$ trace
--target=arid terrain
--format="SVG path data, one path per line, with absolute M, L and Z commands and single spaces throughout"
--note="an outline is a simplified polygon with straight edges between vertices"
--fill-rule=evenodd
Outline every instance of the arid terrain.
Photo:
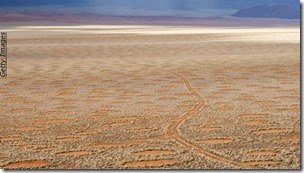
M 0 26 L 0 31 L 8 31 L 8 78 L 0 78 L 0 167 L 7 169 L 187 169 L 300 169 L 300 30 L 298 26 L 274 27 L 243 27 L 128 25 L 39 25 L 19 26 L 15 23 L 6 23 Z

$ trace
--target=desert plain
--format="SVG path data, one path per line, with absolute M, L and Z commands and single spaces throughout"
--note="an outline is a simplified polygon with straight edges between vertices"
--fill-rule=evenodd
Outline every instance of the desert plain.
M 220 27 L 210 26 L 146 25 L 46 25 L 38 23 L 23 25 L 4 22 L 0 29 L 8 32 L 8 78 L 0 78 L 0 167 L 6 169 L 238 169 L 300 169 L 300 30 L 298 26 L 235 26 Z

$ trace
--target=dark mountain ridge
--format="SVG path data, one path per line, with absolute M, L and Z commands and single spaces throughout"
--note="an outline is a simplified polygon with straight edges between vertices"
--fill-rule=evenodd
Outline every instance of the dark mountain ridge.
M 255 6 L 257 7 L 253 7 L 240 10 L 236 13 L 231 16 L 233 16 L 237 17 L 264 18 L 273 18 L 292 19 L 300 19 L 300 11 L 293 9 L 288 6 L 270 6 L 272 7 L 266 6 Z

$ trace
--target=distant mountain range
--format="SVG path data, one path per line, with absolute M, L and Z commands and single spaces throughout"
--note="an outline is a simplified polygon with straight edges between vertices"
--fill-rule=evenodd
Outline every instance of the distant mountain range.
M 287 5 L 293 9 L 300 9 L 300 0 L 212 0 L 214 4 L 213 4 L 215 8 L 229 8 L 236 9 L 240 10 L 241 9 L 253 7 L 258 6 L 283 6 Z
M 68 7 L 72 6 L 76 7 L 85 6 L 102 6 L 115 7 L 128 6 L 136 8 L 149 8 L 153 9 L 170 10 L 187 10 L 202 9 L 206 8 L 211 9 L 215 8 L 226 9 L 240 9 L 252 7 L 257 6 L 269 6 L 284 5 L 288 5 L 292 8 L 300 8 L 300 0 L 1 0 L 0 7 L 19 7 L 49 5 L 59 5 L 63 7 Z
M 253 7 L 245 9 L 240 10 L 236 13 L 231 16 L 240 17 L 261 18 L 273 18 L 292 19 L 300 19 L 300 11 L 293 9 L 288 6 L 274 6 L 270 7 L 266 6 L 256 6 L 258 7 Z
M 0 0 L 0 7 L 5 8 L 10 7 L 30 10 L 32 8 L 44 10 L 46 7 L 48 12 L 52 10 L 71 8 L 85 12 L 94 12 L 102 15 L 119 16 L 155 16 L 200 17 L 206 17 L 206 14 L 210 14 L 209 16 L 228 16 L 234 13 L 238 10 L 244 9 L 233 15 L 237 17 L 265 17 L 294 18 L 297 12 L 300 8 L 300 0 Z M 51 6 L 56 6 L 56 8 L 49 8 Z M 276 8 L 267 8 L 267 6 L 274 7 Z M 288 5 L 288 9 L 284 7 Z M 277 14 L 282 12 L 282 15 Z M 260 14 L 254 14 L 256 13 L 262 13 Z

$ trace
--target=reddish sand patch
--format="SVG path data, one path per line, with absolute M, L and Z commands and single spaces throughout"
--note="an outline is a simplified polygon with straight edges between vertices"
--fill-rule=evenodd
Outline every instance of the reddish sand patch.
M 59 111 L 43 111 L 45 112 L 40 112 L 41 115 L 55 115 L 62 114 L 65 112 Z
M 70 96 L 74 93 L 70 92 L 62 92 L 57 95 L 59 96 Z
M 66 169 L 76 169 L 76 166 L 72 164 L 66 164 L 66 166 L 65 164 L 63 168 Z
M 77 107 L 71 106 L 59 106 L 61 107 L 57 107 L 57 109 L 75 109 Z
M 242 124 L 251 125 L 262 125 L 267 123 L 263 121 L 256 121 L 252 120 L 254 121 L 247 121 Z
M 131 120 L 142 118 L 145 118 L 142 116 L 131 116 L 127 117 L 115 118 L 108 119 L 110 120 L 115 121 Z
M 10 99 L 8 98 L 9 103 L 10 102 L 21 103 L 25 103 L 26 102 L 25 99 Z
M 56 141 L 65 142 L 74 141 L 78 141 L 82 139 L 80 138 L 57 138 Z
M 185 105 L 189 106 L 193 106 L 197 105 L 198 102 L 196 101 L 182 101 L 181 104 L 187 106 Z
M 210 125 L 215 124 L 215 121 L 211 120 L 207 121 L 197 121 L 196 124 L 201 125 Z
M 149 101 L 139 101 L 141 102 L 136 102 L 136 104 L 141 104 L 145 105 L 149 104 L 153 104 L 153 102 Z
M 258 101 L 254 103 L 257 103 L 255 104 L 262 105 L 272 105 L 276 102 L 270 101 Z
M 163 98 L 159 98 L 159 100 L 163 101 L 167 101 L 176 100 L 176 98 L 172 97 L 165 97 Z
M 116 110 L 98 110 L 94 112 L 99 113 L 105 113 L 112 112 L 116 112 Z
M 99 132 L 97 131 L 85 131 L 81 132 L 76 133 L 82 135 L 93 134 L 97 134 Z
M 155 130 L 155 129 L 148 128 L 144 128 L 142 129 L 127 129 L 130 131 L 143 132 Z
M 236 77 L 238 78 L 233 78 L 234 80 L 238 80 L 242 81 L 243 80 L 248 80 L 250 78 L 242 77 Z M 255 72 L 260 72 L 258 71 L 252 71 Z
M 18 162 L 10 163 L 4 166 L 4 168 L 9 169 L 27 168 L 33 168 L 42 167 L 48 165 L 48 162 L 44 160 L 36 160 L 34 161 L 26 161 Z
M 217 88 L 224 89 L 231 89 L 231 86 L 217 86 Z
M 212 95 L 220 95 L 225 94 L 225 92 L 212 92 Z
M 254 99 L 251 97 L 241 97 L 233 100 L 240 101 L 250 101 Z
M 281 142 L 286 142 L 290 143 L 295 142 L 300 142 L 300 139 L 296 138 L 280 138 L 282 139 L 277 139 L 274 141 Z
M 62 119 L 61 120 L 57 119 L 58 120 L 52 120 L 40 121 L 33 123 L 36 124 L 59 124 L 72 122 L 72 120 Z
M 163 79 L 156 79 L 152 81 L 156 82 L 162 82 L 166 80 Z
M 74 156 L 85 155 L 90 154 L 90 152 L 84 151 L 71 151 L 67 152 L 55 153 L 58 155 L 70 156 Z
M 257 118 L 261 117 L 270 116 L 267 114 L 241 114 L 240 117 L 243 118 Z
M 89 96 L 86 98 L 93 99 L 100 99 L 104 98 L 104 96 L 100 96 L 99 95 L 95 96 Z
M 105 90 L 104 88 L 96 88 L 92 89 L 92 92 L 101 92 Z
M 55 149 L 55 147 L 40 147 L 42 148 L 38 148 L 35 150 L 40 151 L 47 151 Z
M 227 104 L 227 102 L 216 102 L 216 104 Z
M 260 155 L 276 155 L 280 153 L 273 151 L 257 151 L 255 152 L 246 153 L 249 155 L 255 155 L 253 156 Z
M 199 130 L 204 131 L 209 131 L 222 130 L 222 128 L 215 128 L 209 127 L 211 128 L 207 127 L 202 127 L 204 128 L 199 128 Z
M 300 108 L 288 108 L 286 109 L 279 109 L 280 112 L 300 112 Z
M 22 108 L 18 109 L 15 109 L 9 110 L 14 113 L 18 113 L 27 112 L 32 110 L 32 108 Z
M 24 104 L 33 105 L 38 104 L 38 102 L 30 101 L 32 102 L 24 102 Z
M 66 100 L 61 100 L 66 103 L 71 103 L 69 104 L 76 102 L 78 100 L 70 99 L 64 99 Z
M 159 110 L 161 108 L 158 106 L 149 106 L 145 109 L 144 110 L 148 112 L 152 110 Z
M 288 132 L 291 130 L 285 129 L 271 129 L 267 130 L 260 130 L 252 132 L 255 134 L 270 134 L 281 133 Z
M 199 141 L 199 142 L 207 144 L 224 144 L 233 142 L 233 140 L 229 139 L 209 139 L 207 140 L 203 140 Z
M 114 127 L 123 126 L 129 124 L 129 123 L 122 122 L 120 123 L 115 123 L 107 124 L 107 126 Z
M 124 163 L 123 166 L 128 167 L 139 167 L 154 166 L 170 165 L 177 163 L 176 159 L 168 159 L 166 160 L 160 160 L 148 161 L 144 161 L 132 162 Z
M 299 97 L 296 96 L 278 96 L 273 98 L 284 99 L 295 99 Z
M 172 88 L 176 88 L 178 86 L 172 85 L 164 85 L 166 86 L 162 86 L 162 88 L 167 88 L 165 89 Z
M 193 107 L 193 105 L 182 105 L 180 106 L 176 106 L 177 108 L 186 109 L 192 109 Z
M 32 92 L 31 94 L 40 95 L 38 96 L 43 96 L 48 93 L 46 92 Z
M 0 136 L 0 140 L 1 142 L 4 141 L 15 141 L 21 139 L 20 137 L 3 137 L 1 138 Z
M 141 94 L 137 96 L 141 97 L 150 97 L 152 95 L 150 94 Z M 149 84 L 152 85 L 154 84 Z
M 17 131 L 31 131 L 40 130 L 40 128 L 36 127 L 22 127 L 20 128 L 16 128 Z
M 60 89 L 60 92 L 68 91 L 75 90 L 74 88 L 64 88 Z
M 130 97 L 119 97 L 115 100 L 121 100 L 122 101 L 130 99 Z
M 144 155 L 160 155 L 171 154 L 172 152 L 171 151 L 157 150 L 149 150 L 145 151 L 135 152 L 135 154 Z
M 229 91 L 227 92 L 232 91 L 240 91 L 240 89 L 220 89 L 220 91 Z
M 289 93 L 291 94 L 297 91 L 295 90 L 279 90 L 279 92 L 284 93 Z
M 92 145 L 88 146 L 91 147 L 95 148 L 98 147 L 118 147 L 122 146 L 137 145 L 144 144 L 144 142 L 132 142 L 128 143 L 99 143 Z
M 60 106 L 59 104 L 57 108 L 71 108 L 69 107 L 77 108 L 71 105 L 75 104 L 76 103 L 64 102 L 62 103 L 60 103 Z
M 180 94 L 175 94 L 175 96 L 182 97 L 194 96 L 193 95 L 193 93 L 178 93 Z
M 97 115 L 92 115 L 88 116 L 84 116 L 81 118 L 90 119 L 97 119 L 102 118 L 105 116 Z
M 294 104 L 289 106 L 291 107 L 289 108 L 295 108 L 300 109 L 300 105 L 298 104 Z
M 261 87 L 264 89 L 281 89 L 281 87 Z M 271 77 L 276 78 L 278 76 L 268 76 Z
M 245 162 L 244 164 L 251 166 L 254 165 L 266 165 L 279 164 L 280 162 L 266 161 L 256 161 L 254 162 Z

